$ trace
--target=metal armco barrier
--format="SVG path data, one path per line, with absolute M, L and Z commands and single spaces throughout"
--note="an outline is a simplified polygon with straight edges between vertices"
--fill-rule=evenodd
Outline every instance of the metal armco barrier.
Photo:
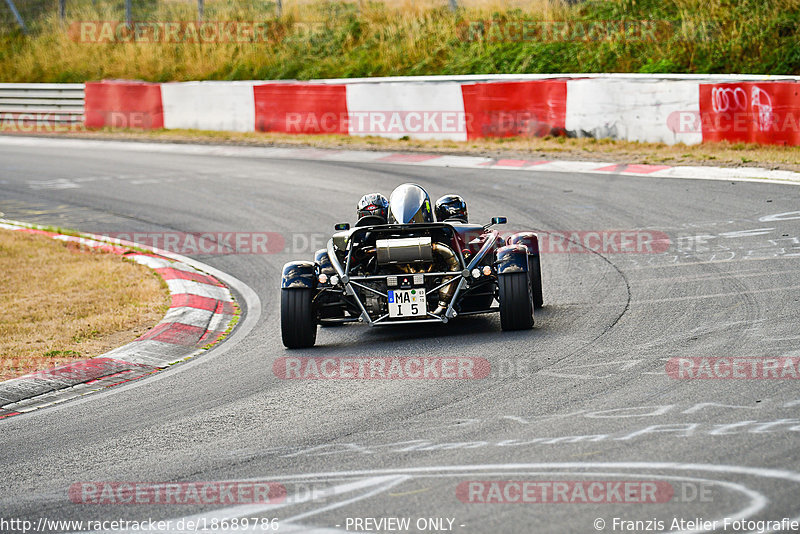
M 30 121 L 34 122 L 40 119 L 61 124 L 82 124 L 84 119 L 84 84 L 30 83 L 0 83 L 0 117 L 4 121 L 9 119 Z

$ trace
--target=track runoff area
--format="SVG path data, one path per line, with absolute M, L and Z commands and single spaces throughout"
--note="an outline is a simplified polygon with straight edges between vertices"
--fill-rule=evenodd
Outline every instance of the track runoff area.
M 96 234 L 171 234 L 268 233 L 280 236 L 279 247 L 235 248 L 180 251 L 244 283 L 261 304 L 242 311 L 242 327 L 208 353 L 161 373 L 105 392 L 2 420 L 4 478 L 0 485 L 0 530 L 7 532 L 242 532 L 790 532 L 798 530 L 798 337 L 795 318 L 800 300 L 800 217 L 797 186 L 758 181 L 685 179 L 618 172 L 563 172 L 556 167 L 535 171 L 338 160 L 334 153 L 323 157 L 214 149 L 57 143 L 50 141 L 28 146 L 0 142 L 0 209 L 6 218 L 73 228 Z M 532 330 L 502 331 L 498 315 L 453 318 L 448 324 L 373 329 L 357 324 L 319 328 L 314 348 L 287 351 L 281 342 L 279 288 L 285 262 L 312 258 L 338 222 L 353 221 L 355 203 L 365 192 L 390 190 L 404 182 L 418 182 L 433 198 L 456 192 L 468 202 L 470 222 L 507 216 L 502 232 L 532 231 L 540 235 L 544 307 L 535 310 Z M 647 235 L 624 251 L 603 245 L 602 235 Z M 382 373 L 369 373 L 375 361 L 385 362 Z M 560 236 L 572 246 L 548 245 Z

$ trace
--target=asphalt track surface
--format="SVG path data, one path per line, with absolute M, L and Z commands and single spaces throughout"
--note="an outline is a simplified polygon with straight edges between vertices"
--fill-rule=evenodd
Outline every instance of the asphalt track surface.
M 143 231 L 266 231 L 283 233 L 288 243 L 285 253 L 193 256 L 246 282 L 260 297 L 262 308 L 256 327 L 189 363 L 136 383 L 0 422 L 0 516 L 6 520 L 128 520 L 233 517 L 277 518 L 283 532 L 401 531 L 354 521 L 358 518 L 410 518 L 409 532 L 436 532 L 417 520 L 441 517 L 452 532 L 596 532 L 601 518 L 606 532 L 704 530 L 673 524 L 674 519 L 720 519 L 717 531 L 748 532 L 747 524 L 723 526 L 722 519 L 778 520 L 800 516 L 800 387 L 791 379 L 680 380 L 664 373 L 669 357 L 776 357 L 798 354 L 800 298 L 800 187 L 785 185 L 552 173 L 538 173 L 117 151 L 100 149 L 0 147 L 0 209 L 7 218 L 101 233 Z M 358 325 L 320 329 L 315 349 L 288 352 L 279 341 L 279 270 L 285 261 L 312 256 L 302 237 L 327 235 L 335 222 L 352 220 L 355 202 L 366 191 L 389 191 L 408 180 L 425 186 L 433 198 L 454 191 L 466 197 L 473 222 L 506 215 L 511 229 L 560 230 L 648 229 L 666 232 L 673 243 L 665 254 L 543 253 L 544 309 L 537 313 L 533 331 L 501 333 L 497 316 L 463 318 L 443 327 L 370 328 Z M 280 380 L 272 372 L 274 359 L 288 357 L 482 356 L 492 363 L 492 375 L 482 380 Z M 70 501 L 69 486 L 84 481 L 195 482 L 251 479 L 282 483 L 291 497 L 280 505 L 182 504 L 81 504 Z M 675 492 L 667 502 L 641 504 L 619 503 L 481 504 L 462 502 L 455 491 L 461 482 L 490 480 L 559 481 L 667 481 Z M 618 519 L 655 522 L 621 524 Z

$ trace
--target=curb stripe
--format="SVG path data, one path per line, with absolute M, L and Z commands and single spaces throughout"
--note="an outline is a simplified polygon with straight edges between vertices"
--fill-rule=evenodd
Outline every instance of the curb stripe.
M 130 247 L 139 245 L 115 239 L 102 242 L 103 236 L 71 236 L 43 230 L 32 225 L 0 220 L 0 228 L 47 236 L 65 242 L 72 242 L 97 250 L 126 256 L 133 261 L 151 268 L 164 279 L 171 293 L 171 307 L 155 327 L 132 342 L 98 357 L 70 362 L 61 366 L 36 372 L 0 383 L 0 418 L 9 417 L 68 400 L 82 395 L 142 378 L 170 365 L 201 353 L 197 348 L 206 346 L 219 340 L 237 312 L 230 290 L 216 279 L 181 261 L 153 253 L 133 251 Z
M 310 160 L 399 165 L 410 165 L 467 169 L 487 169 L 486 165 L 498 160 L 487 157 L 446 155 L 437 155 L 424 161 L 378 161 L 392 153 L 351 150 L 299 149 L 221 145 L 204 145 L 200 146 L 184 144 L 75 139 L 59 139 L 7 136 L 0 136 L 0 145 L 9 146 L 98 149 L 147 153 L 196 154 L 241 158 Z M 723 180 L 791 185 L 800 185 L 800 172 L 768 169 L 756 167 L 668 166 L 664 169 L 648 173 L 624 171 L 618 172 L 618 176 L 651 176 L 657 178 L 701 180 Z M 496 170 L 536 173 L 540 172 L 555 173 L 590 173 L 606 177 L 609 171 L 598 171 L 597 169 L 610 166 L 608 162 L 592 161 L 565 161 L 548 162 L 526 167 L 496 166 L 490 168 Z
M 139 337 L 136 341 L 140 341 L 151 340 L 180 345 L 196 345 L 199 340 L 206 332 L 205 328 L 187 324 L 179 323 L 160 323 L 143 336 Z
M 595 169 L 595 172 L 621 172 L 643 174 L 647 174 L 672 168 L 670 166 L 660 165 L 634 164 L 627 165 L 625 164 L 617 164 Z
M 232 297 L 227 289 L 221 286 L 214 286 L 189 280 L 174 279 L 165 280 L 169 289 L 170 293 L 177 294 L 182 293 L 191 294 L 223 301 L 232 301 Z
M 178 308 L 170 308 L 162 320 L 161 323 L 181 323 L 206 329 L 214 315 L 213 311 L 187 307 L 180 307 Z
M 180 293 L 171 295 L 172 301 L 171 308 L 186 307 L 210 311 L 216 311 L 219 303 L 222 307 L 220 313 L 232 316 L 235 312 L 232 302 L 221 301 L 208 297 L 186 293 Z
M 188 280 L 219 287 L 225 287 L 212 277 L 197 272 L 193 272 L 169 267 L 167 268 L 156 268 L 155 271 L 159 273 L 164 280 Z

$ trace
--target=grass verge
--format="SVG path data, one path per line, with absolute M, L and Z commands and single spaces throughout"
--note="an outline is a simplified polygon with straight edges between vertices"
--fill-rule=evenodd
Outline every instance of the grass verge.
M 98 252 L 43 236 L 20 231 L 0 230 L 0 308 L 4 312 L 0 317 L 0 381 L 28 373 L 101 354 L 135 339 L 161 320 L 169 307 L 169 294 L 162 279 L 150 269 L 112 254 Z
M 182 31 L 177 37 L 153 39 L 145 28 L 145 39 L 159 42 L 132 42 L 115 30 L 110 38 L 98 27 L 81 33 L 79 22 L 122 21 L 122 3 L 100 0 L 91 2 L 67 2 L 67 22 L 61 23 L 54 5 L 29 22 L 31 33 L 0 32 L 0 71 L 5 82 L 80 82 L 105 78 L 142 79 L 152 81 L 337 78 L 412 75 L 500 73 L 592 73 L 607 72 L 800 74 L 800 0 L 587 0 L 579 2 L 556 0 L 532 0 L 519 9 L 499 1 L 469 2 L 453 13 L 444 2 L 317 1 L 312 3 L 284 2 L 286 8 L 279 17 L 274 2 L 249 3 L 230 0 L 207 0 L 204 21 L 262 22 L 265 29 L 231 37 L 216 29 L 203 37 Z M 133 19 L 139 23 L 195 21 L 197 17 L 195 3 L 153 1 L 135 4 Z

